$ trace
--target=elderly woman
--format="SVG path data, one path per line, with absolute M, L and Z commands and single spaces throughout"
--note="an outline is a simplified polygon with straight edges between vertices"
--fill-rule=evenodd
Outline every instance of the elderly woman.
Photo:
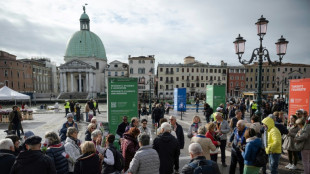
M 64 151 L 65 153 L 65 149 L 58 136 L 55 132 L 49 132 L 45 134 L 45 137 L 47 145 L 46 155 L 48 155 L 54 162 L 56 168 L 57 174 L 67 174 L 68 172 L 68 161 L 65 156 L 63 156 Z
M 139 127 L 140 133 L 141 134 L 145 134 L 149 135 L 151 142 L 152 140 L 152 136 L 150 128 L 147 127 L 147 120 L 146 119 L 142 119 L 141 124 L 142 122 L 142 126 Z
M 298 152 L 295 147 L 294 144 L 294 139 L 296 135 L 299 130 L 298 126 L 295 123 L 297 119 L 297 116 L 295 115 L 291 115 L 290 118 L 288 126 L 288 129 L 289 133 L 284 137 L 283 148 L 284 149 L 288 151 L 289 163 L 289 164 L 284 167 L 290 169 L 295 170 L 297 166 L 298 156 Z M 293 160 L 294 158 L 294 162 Z
M 99 130 L 94 130 L 91 134 L 91 139 L 93 140 L 91 140 L 94 144 L 96 149 L 96 153 L 99 155 L 100 159 L 102 159 L 102 155 L 104 152 L 104 148 L 101 146 L 102 142 L 102 132 Z
M 217 135 L 215 131 L 216 125 L 212 122 L 211 122 L 206 125 L 208 132 L 207 130 L 206 136 L 208 139 L 209 137 L 212 142 L 216 147 L 219 147 L 221 143 L 220 144 L 220 140 L 217 137 Z M 212 151 L 210 151 L 210 156 L 212 161 L 217 162 L 218 150 L 218 148 L 216 150 Z
M 74 165 L 81 154 L 79 145 L 81 144 L 77 138 L 78 134 L 78 130 L 74 127 L 69 127 L 67 131 L 67 137 L 65 143 L 65 151 L 68 155 L 69 157 L 68 159 L 69 173 L 73 173 L 74 169 Z
M 137 137 L 140 133 L 139 129 L 135 127 L 131 127 L 128 132 L 124 134 L 121 146 L 122 148 L 122 154 L 125 160 L 125 164 L 124 171 L 127 171 L 129 167 L 129 165 L 134 156 L 136 152 L 139 148 L 139 143 L 138 145 Z
M 87 128 L 86 132 L 85 133 L 85 141 L 92 141 L 91 137 L 91 133 L 95 130 L 96 130 L 96 125 L 94 123 L 90 123 Z
M 91 174 L 100 174 L 100 162 L 99 157 L 96 153 L 96 151 L 95 147 L 93 143 L 89 141 L 85 141 L 81 146 L 82 156 L 78 158 L 76 163 L 74 167 L 74 174 L 82 174 L 86 173 Z
M 72 113 L 68 113 L 66 117 L 67 117 L 67 120 L 63 125 L 59 133 L 59 135 L 61 139 L 62 142 L 66 140 L 67 130 L 70 127 L 75 127 L 78 131 L 78 127 L 77 125 L 73 120 L 73 115 Z
M 201 120 L 199 116 L 194 116 L 192 122 L 192 123 L 189 128 L 188 133 L 188 138 L 192 138 L 193 136 L 197 135 L 198 129 L 199 126 L 200 128 L 201 124 Z
M 203 154 L 207 160 L 210 160 L 210 150 L 214 151 L 216 150 L 216 146 L 212 143 L 211 139 L 206 137 L 205 135 L 207 131 L 206 127 L 204 126 L 200 126 L 198 129 L 198 134 L 194 137 L 192 137 L 191 142 L 192 143 L 199 143 L 201 145 L 203 152 Z

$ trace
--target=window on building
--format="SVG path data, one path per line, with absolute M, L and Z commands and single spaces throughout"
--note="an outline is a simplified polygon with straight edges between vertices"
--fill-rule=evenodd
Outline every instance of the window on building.
M 208 76 L 206 76 L 206 80 L 208 80 Z
M 179 68 L 176 68 L 176 72 L 179 72 Z
M 221 73 L 221 69 L 220 70 L 219 68 L 218 73 Z
M 196 87 L 199 87 L 199 83 L 196 83 Z
M 217 73 L 217 69 L 214 69 L 214 73 Z
M 176 81 L 179 81 L 179 77 L 176 77 Z
M 138 68 L 138 74 L 145 74 L 145 68 Z
M 234 80 L 234 77 L 232 76 L 230 76 L 230 80 Z
M 6 60 L 5 62 L 4 60 L 4 64 L 7 64 Z
M 231 82 L 230 85 L 230 87 L 233 87 L 233 82 Z
M 184 83 L 182 83 L 182 87 L 184 87 Z
M 196 72 L 199 72 L 199 68 L 198 69 L 197 67 Z
M 150 63 L 153 64 L 153 60 L 150 60 Z
M 236 81 L 235 86 L 239 86 L 239 83 L 237 82 Z
M 109 76 L 111 76 L 111 72 L 109 70 L 108 75 Z
M 248 78 L 246 78 L 246 81 L 248 81 Z
M 204 68 L 201 68 L 201 72 L 204 73 Z
M 133 68 L 130 68 L 130 74 L 131 74 L 135 73 L 133 72 Z
M 246 72 L 249 72 L 249 69 L 246 69 Z
M 182 80 L 184 80 L 184 76 L 182 76 Z
M 264 81 L 264 76 L 262 76 L 262 81 Z
M 130 60 L 129 63 L 132 64 L 133 64 L 133 60 Z
M 248 88 L 248 85 L 246 85 L 246 88 Z
M 266 80 L 269 81 L 269 76 L 266 76 Z
M 115 72 L 115 76 L 118 76 L 118 72 Z
M 274 77 L 273 75 L 272 80 L 275 81 L 275 76 Z
M 137 61 L 140 63 L 138 64 L 141 64 L 141 60 Z
M 241 87 L 244 87 L 244 83 L 242 81 L 241 83 Z
M 253 72 L 253 68 L 251 68 L 251 72 Z
M 225 75 L 223 78 L 222 76 L 222 80 L 226 80 L 226 79 Z
M 184 72 L 184 68 L 182 68 L 182 72 Z
M 14 84 L 12 80 L 11 84 L 11 88 L 14 88 Z
M 210 73 L 213 73 L 213 69 L 210 69 Z
M 13 77 L 13 73 L 14 72 L 10 71 L 11 77 Z
M 255 88 L 257 88 L 257 86 L 259 85 L 255 84 Z
M 167 84 L 166 86 L 166 90 L 168 90 L 169 89 Z M 167 95 L 169 94 L 167 93 L 166 93 Z
M 179 85 L 176 85 L 176 88 L 179 88 Z
M 258 77 L 259 76 L 255 76 L 255 81 L 257 81 Z
M 124 76 L 124 72 L 121 72 L 121 76 Z
M 191 80 L 194 80 L 194 76 L 190 76 L 192 77 Z
M 8 71 L 6 69 L 4 72 L 4 76 L 7 77 L 8 77 Z
M 201 76 L 201 80 L 203 80 L 203 76 Z
M 204 87 L 204 83 L 201 83 L 201 87 Z
M 264 70 L 266 69 L 262 68 L 262 72 L 264 72 Z
M 269 69 L 267 67 L 267 72 L 269 72 Z
M 206 69 L 206 73 L 208 73 L 208 69 Z
M 258 71 L 257 67 L 255 70 L 256 74 Z
M 194 68 L 192 68 L 192 72 L 194 72 Z
M 216 80 L 216 76 L 214 76 L 214 80 Z
M 96 62 L 96 69 L 99 69 L 99 62 Z
M 210 76 L 210 80 L 213 81 L 213 76 Z
M 252 87 L 252 83 L 250 86 L 250 89 L 252 89 L 253 85 Z
M 160 72 L 163 72 L 163 68 L 160 68 Z
M 266 88 L 269 88 L 269 83 L 267 83 L 266 86 Z
M 193 84 L 192 82 L 191 87 L 194 88 L 194 83 Z
M 163 77 L 160 77 L 160 81 L 163 81 Z
M 304 68 L 304 72 L 306 72 L 306 68 Z

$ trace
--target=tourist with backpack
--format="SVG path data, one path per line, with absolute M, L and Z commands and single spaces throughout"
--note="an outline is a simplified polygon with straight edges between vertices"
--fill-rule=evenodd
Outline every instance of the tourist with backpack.
M 160 163 L 159 158 L 157 151 L 152 148 L 152 145 L 150 145 L 150 137 L 147 133 L 143 133 L 138 136 L 138 140 L 140 147 L 138 151 L 136 153 L 130 164 L 128 171 L 127 169 L 128 174 L 147 174 L 145 173 L 152 174 L 158 174 L 159 172 Z
M 115 136 L 112 134 L 108 134 L 106 138 L 106 143 L 105 141 L 106 149 L 104 153 L 103 152 L 104 157 L 103 159 L 102 174 L 119 174 L 124 168 L 124 160 L 121 153 L 114 147 L 113 143 L 115 139 Z
M 242 153 L 242 155 L 244 159 L 244 167 L 243 174 L 259 174 L 260 167 L 254 166 L 255 160 L 258 154 L 258 150 L 263 147 L 261 139 L 256 136 L 256 133 L 254 129 L 250 128 L 249 128 L 245 130 L 244 136 L 246 140 L 246 144 L 245 149 Z
M 205 155 L 204 157 L 202 149 L 199 143 L 193 143 L 189 145 L 189 151 L 191 159 L 191 161 L 183 167 L 181 173 L 184 174 L 205 174 L 209 173 L 216 174 L 220 174 L 220 171 L 218 165 L 214 161 L 210 160 L 206 160 Z

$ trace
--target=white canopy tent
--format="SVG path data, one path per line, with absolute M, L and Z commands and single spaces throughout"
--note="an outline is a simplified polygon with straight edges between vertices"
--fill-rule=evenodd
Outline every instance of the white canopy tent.
M 16 106 L 16 101 L 19 100 L 29 100 L 29 102 L 31 102 L 30 97 L 30 96 L 20 93 L 11 89 L 6 86 L 5 86 L 0 89 L 0 100 L 15 100 L 15 104 Z

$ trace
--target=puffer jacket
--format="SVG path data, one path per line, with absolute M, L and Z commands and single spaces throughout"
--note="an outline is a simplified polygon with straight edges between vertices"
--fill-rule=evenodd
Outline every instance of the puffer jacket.
M 74 140 L 73 140 L 69 137 L 67 137 L 66 142 L 64 146 L 65 147 L 65 151 L 69 156 L 68 160 L 69 172 L 73 172 L 74 170 L 74 165 L 79 157 L 80 157 L 81 154 L 79 146 L 76 144 Z
M 246 142 L 245 151 L 241 153 L 244 159 L 244 164 L 247 165 L 252 166 L 256 158 L 257 153 L 259 149 L 259 148 L 263 147 L 261 139 L 256 137 L 251 137 L 247 139 L 246 140 L 247 144 Z
M 297 142 L 304 141 L 305 141 L 303 150 L 310 150 L 310 124 L 306 124 L 304 128 L 303 126 L 303 129 L 299 130 L 299 131 L 296 136 L 295 139 Z
M 127 171 L 129 167 L 129 165 L 134 156 L 136 152 L 139 148 L 139 145 L 137 139 L 130 134 L 126 133 L 124 133 L 123 137 L 124 137 L 122 141 L 121 148 L 122 146 L 122 154 L 124 158 L 125 162 L 124 171 Z
M 266 149 L 266 154 L 273 154 L 273 153 L 277 154 L 281 154 L 282 139 L 280 131 L 275 127 L 275 124 L 273 119 L 269 117 L 265 117 L 267 118 L 263 119 L 262 123 L 266 125 L 268 129 L 267 130 L 267 140 Z
M 142 146 L 136 153 L 134 157 L 130 163 L 130 168 L 129 166 L 128 172 L 136 174 L 159 174 L 159 170 L 160 164 L 158 153 L 153 149 L 151 145 L 146 145 L 148 146 Z
M 68 160 L 61 154 L 66 151 L 65 150 L 64 146 L 60 143 L 61 144 L 50 146 L 47 148 L 46 155 L 48 155 L 54 162 L 57 172 L 57 174 L 67 174 L 69 172 L 68 169 Z

